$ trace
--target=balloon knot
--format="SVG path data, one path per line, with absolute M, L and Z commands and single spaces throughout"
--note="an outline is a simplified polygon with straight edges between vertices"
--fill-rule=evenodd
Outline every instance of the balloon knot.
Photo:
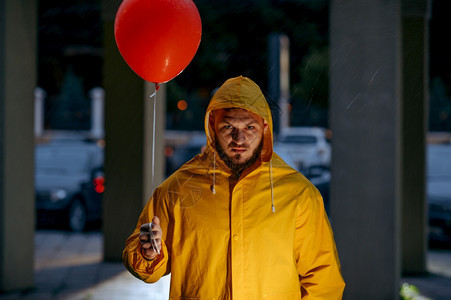
M 161 86 L 157 83 L 155 83 L 155 90 L 158 91 L 160 87 Z

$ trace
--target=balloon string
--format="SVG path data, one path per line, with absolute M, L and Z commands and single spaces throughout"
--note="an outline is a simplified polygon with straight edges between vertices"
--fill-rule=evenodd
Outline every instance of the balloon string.
M 155 83 L 155 92 L 154 93 L 150 95 L 150 99 L 151 98 L 155 96 L 156 99 L 157 90 L 158 91 L 160 87 L 158 83 Z
M 155 186 L 155 152 L 156 146 L 155 146 L 156 126 L 156 97 L 159 86 L 158 84 L 155 84 L 155 91 L 150 97 L 150 98 L 154 98 L 153 101 L 153 123 L 152 144 L 152 165 L 151 170 L 152 168 L 151 181 L 151 185 L 152 193 L 154 192 Z

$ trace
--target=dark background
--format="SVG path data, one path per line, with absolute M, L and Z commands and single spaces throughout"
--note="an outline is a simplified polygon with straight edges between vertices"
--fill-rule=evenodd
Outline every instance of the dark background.
M 203 130 L 203 116 L 213 90 L 228 78 L 240 75 L 251 77 L 266 92 L 268 83 L 268 36 L 272 33 L 284 33 L 290 38 L 290 67 L 292 119 L 291 125 L 311 125 L 328 127 L 328 60 L 329 0 L 196 0 L 195 3 L 202 19 L 203 31 L 200 47 L 192 62 L 181 74 L 168 83 L 167 114 L 167 129 Z M 90 105 L 89 92 L 93 87 L 102 86 L 102 24 L 99 0 L 40 0 L 39 5 L 39 48 L 38 85 L 46 91 L 45 118 L 45 129 L 86 130 L 90 128 Z M 451 44 L 449 31 L 450 25 L 448 15 L 451 8 L 451 0 L 432 0 L 429 39 L 430 88 L 429 131 L 451 131 Z M 183 111 L 177 110 L 177 102 L 182 99 L 188 101 L 188 108 Z

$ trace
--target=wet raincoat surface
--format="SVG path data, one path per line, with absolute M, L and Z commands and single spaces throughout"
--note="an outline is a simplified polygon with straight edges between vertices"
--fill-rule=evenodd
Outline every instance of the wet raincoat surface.
M 249 79 L 241 76 L 228 80 L 214 95 L 207 110 L 205 121 L 207 145 L 205 150 L 184 165 L 158 187 L 142 212 L 135 230 L 127 240 L 123 255 L 124 264 L 133 275 L 148 283 L 155 282 L 165 274 L 171 273 L 170 299 L 231 299 L 235 300 L 264 299 L 307 299 L 341 299 L 344 286 L 332 233 L 319 192 L 304 176 L 287 165 L 272 149 L 272 121 L 269 107 L 259 87 Z M 219 157 L 214 146 L 215 133 L 209 123 L 209 116 L 212 110 L 231 107 L 244 108 L 262 117 L 268 124 L 270 130 L 265 131 L 263 147 L 260 160 L 250 173 L 241 176 L 236 185 L 230 186 L 230 171 Z M 160 220 L 163 234 L 161 254 L 151 262 L 143 258 L 139 238 L 139 225 L 150 222 L 155 214 Z

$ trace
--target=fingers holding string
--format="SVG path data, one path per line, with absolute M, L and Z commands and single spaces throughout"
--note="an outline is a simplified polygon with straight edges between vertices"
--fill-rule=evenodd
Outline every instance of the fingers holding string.
M 154 217 L 152 220 L 156 222 L 142 224 L 139 231 L 141 231 L 139 237 L 141 244 L 144 249 L 148 249 L 152 248 L 153 251 L 159 254 L 160 254 L 161 244 L 161 238 L 162 234 L 161 229 L 159 225 L 159 221 L 158 217 Z

